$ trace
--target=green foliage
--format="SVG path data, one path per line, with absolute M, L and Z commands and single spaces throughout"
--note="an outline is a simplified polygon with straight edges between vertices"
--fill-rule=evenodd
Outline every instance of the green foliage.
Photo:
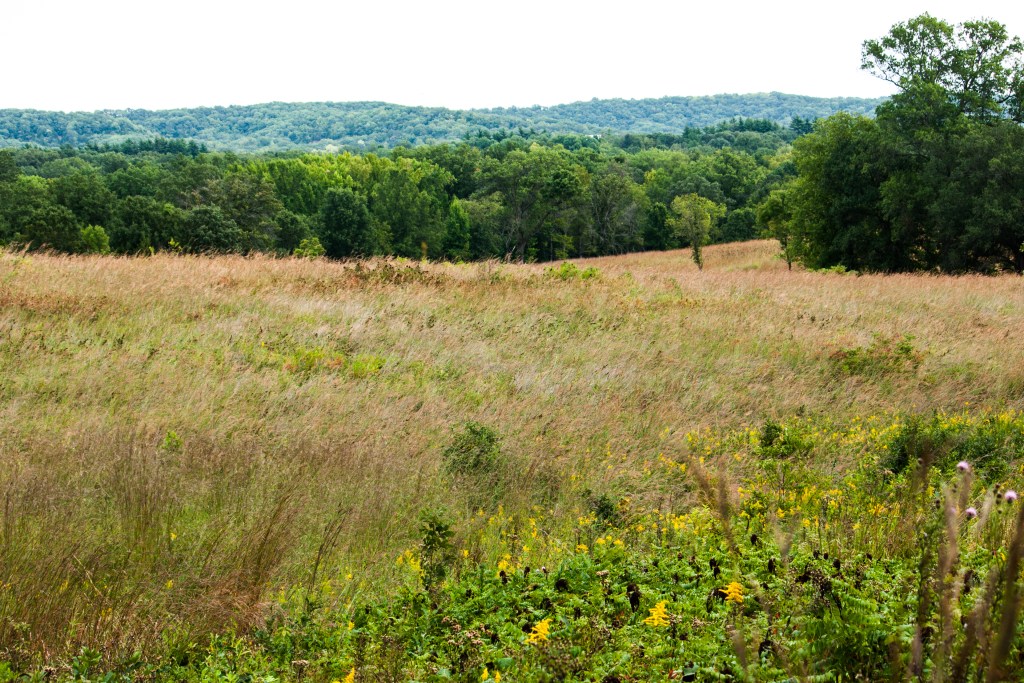
M 914 347 L 912 335 L 905 335 L 899 338 L 876 334 L 870 345 L 835 350 L 830 356 L 830 360 L 837 372 L 844 375 L 879 376 L 901 373 L 914 373 L 924 360 L 925 354 Z
M 455 559 L 455 552 L 451 540 L 453 535 L 452 524 L 447 514 L 441 510 L 425 510 L 420 513 L 420 562 L 424 586 L 428 591 L 435 587 L 444 579 Z
M 284 157 L 213 154 L 162 143 L 54 150 L 24 148 L 7 152 L 9 170 L 0 184 L 0 240 L 75 252 L 86 247 L 77 241 L 80 227 L 102 224 L 115 254 L 146 254 L 165 249 L 192 253 L 253 252 L 292 254 L 304 240 L 317 237 L 330 258 L 387 255 L 460 261 L 491 258 L 546 261 L 676 247 L 688 241 L 670 220 L 669 205 L 674 197 L 696 192 L 728 208 L 720 230 L 709 233 L 708 242 L 749 239 L 754 236 L 754 204 L 795 173 L 785 148 L 794 136 L 772 122 L 740 119 L 678 135 L 579 137 L 524 131 L 488 135 L 458 144 L 396 149 L 388 158 L 373 153 L 309 154 Z
M 0 145 L 21 146 L 26 143 L 48 147 L 96 145 L 128 155 L 155 153 L 180 154 L 194 157 L 211 148 L 256 151 L 298 148 L 328 150 L 432 144 L 493 136 L 503 140 L 510 130 L 542 130 L 579 135 L 581 146 L 608 132 L 651 134 L 654 144 L 672 145 L 696 137 L 693 131 L 724 122 L 721 131 L 706 143 L 736 143 L 730 133 L 773 133 L 776 126 L 796 117 L 811 121 L 844 110 L 868 114 L 882 100 L 854 98 L 818 98 L 777 93 L 631 100 L 594 100 L 541 108 L 462 110 L 404 106 L 377 102 L 289 103 L 151 111 L 139 109 L 116 111 L 63 113 L 12 109 L 0 110 Z M 451 157 L 441 165 L 450 170 L 463 161 Z M 751 124 L 734 125 L 736 117 Z M 666 134 L 675 138 L 658 140 L 657 136 Z
M 169 430 L 165 435 L 160 444 L 161 451 L 162 450 L 169 453 L 177 453 L 181 452 L 184 446 L 184 441 L 175 431 Z
M 673 216 L 669 220 L 669 224 L 675 229 L 677 236 L 691 246 L 693 260 L 699 269 L 703 270 L 703 247 L 712 239 L 719 220 L 726 215 L 726 207 L 695 193 L 673 198 L 671 205 Z
M 303 239 L 293 251 L 293 255 L 298 258 L 303 258 L 312 259 L 321 257 L 326 254 L 326 250 L 322 245 L 318 237 L 312 236 Z
M 110 253 L 110 241 L 106 232 L 102 226 L 89 225 L 81 229 L 80 238 L 83 251 L 87 253 L 106 254 Z
M 562 281 L 579 280 L 585 281 L 586 280 L 596 279 L 600 277 L 600 272 L 597 268 L 593 266 L 581 269 L 576 264 L 566 261 L 556 266 L 552 266 L 545 268 L 544 272 L 546 277 Z
M 330 189 L 320 212 L 319 237 L 325 249 L 326 255 L 335 258 L 378 253 L 380 242 L 371 224 L 366 198 L 350 188 L 344 187 Z
M 1024 179 L 1022 95 L 1024 91 L 1024 44 L 994 20 L 971 21 L 955 26 L 926 14 L 896 25 L 883 38 L 864 42 L 863 67 L 900 88 L 900 93 L 878 107 L 877 120 L 839 114 L 817 124 L 814 132 L 795 141 L 795 162 L 800 175 L 790 188 L 790 229 L 801 238 L 799 257 L 812 268 L 842 265 L 850 269 L 876 271 L 944 270 L 951 271 L 1024 271 L 1022 207 L 1016 189 Z
M 493 472 L 501 462 L 501 438 L 494 429 L 480 422 L 470 421 L 463 424 L 460 430 L 454 434 L 452 440 L 442 453 L 446 472 L 455 475 L 475 475 Z
M 758 454 L 764 458 L 786 458 L 796 455 L 807 454 L 813 447 L 813 442 L 804 435 L 798 428 L 789 426 L 769 419 L 762 426 L 758 435 Z

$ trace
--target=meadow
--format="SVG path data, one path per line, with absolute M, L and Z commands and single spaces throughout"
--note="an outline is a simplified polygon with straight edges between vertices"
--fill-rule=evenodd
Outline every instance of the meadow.
M 147 258 L 1 253 L 0 276 L 0 680 L 334 681 L 751 680 L 1021 680 L 1024 645 L 1019 613 L 1024 525 L 1014 490 L 1024 486 L 1024 281 L 1018 276 L 863 275 L 787 269 L 773 241 L 707 247 L 703 272 L 681 250 L 599 258 L 545 266 L 491 262 L 465 264 L 157 254 Z

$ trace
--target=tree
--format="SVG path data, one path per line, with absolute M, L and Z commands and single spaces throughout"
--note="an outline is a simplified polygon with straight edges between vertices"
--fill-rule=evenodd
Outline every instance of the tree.
M 122 200 L 115 205 L 113 221 L 108 232 L 113 252 L 131 254 L 146 253 L 152 250 L 165 249 L 179 232 L 179 226 L 183 219 L 185 213 L 168 203 L 144 196 L 131 196 Z
M 17 164 L 14 156 L 12 152 L 8 150 L 0 150 L 0 183 L 6 183 L 13 182 L 21 173 L 20 169 Z
M 377 253 L 380 246 L 380 241 L 373 231 L 365 197 L 349 187 L 333 188 L 328 192 L 320 214 L 319 237 L 328 257 L 341 258 L 356 255 L 371 255 Z
M 275 215 L 276 231 L 276 248 L 279 253 L 290 254 L 304 241 L 312 237 L 312 231 L 306 217 L 292 212 L 287 209 L 283 209 Z
M 670 220 L 679 235 L 688 241 L 691 246 L 693 260 L 701 271 L 703 268 L 702 248 L 711 239 L 718 222 L 725 214 L 726 210 L 725 206 L 696 194 L 688 194 L 674 198 L 670 207 L 674 215 Z
M 992 20 L 969 21 L 955 26 L 924 13 L 908 21 L 894 25 L 884 38 L 864 42 L 862 52 L 862 68 L 900 88 L 901 94 L 893 98 L 893 107 L 902 107 L 922 93 L 938 89 L 957 112 L 976 119 L 1010 118 L 1019 123 L 1023 122 L 1020 109 L 1024 68 L 1024 45 L 1018 37 L 1011 38 L 1004 25 Z
M 792 265 L 799 252 L 799 242 L 794 227 L 791 202 L 790 189 L 778 189 L 771 192 L 767 198 L 757 208 L 757 222 L 765 227 L 767 235 L 778 240 L 789 270 L 792 270 Z
M 107 234 L 103 227 L 90 225 L 81 229 L 80 236 L 80 242 L 82 250 L 86 253 L 107 254 L 110 252 L 110 242 Z
M 448 258 L 454 260 L 466 260 L 470 259 L 471 233 L 471 224 L 469 214 L 458 199 L 454 198 L 451 202 L 446 223 L 446 232 L 444 240 L 444 255 Z
M 178 244 L 187 251 L 195 253 L 221 253 L 246 251 L 247 246 L 245 232 L 218 206 L 200 205 L 186 212 L 180 226 Z

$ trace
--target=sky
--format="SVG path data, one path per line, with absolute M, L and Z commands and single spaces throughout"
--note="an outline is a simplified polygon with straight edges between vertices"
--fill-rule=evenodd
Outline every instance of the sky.
M 984 17 L 1002 21 L 1013 35 L 1024 35 L 1024 2 L 983 0 L 902 0 L 846 2 L 711 0 L 565 2 L 560 0 L 440 0 L 413 2 L 390 0 L 292 0 L 275 2 L 220 0 L 6 0 L 0 19 L 0 108 L 82 111 L 131 108 L 146 109 L 285 102 L 370 100 L 454 108 L 548 105 L 600 98 L 636 98 L 778 91 L 800 95 L 872 97 L 891 94 L 893 87 L 859 70 L 861 42 L 883 36 L 891 25 L 925 12 L 954 23 Z

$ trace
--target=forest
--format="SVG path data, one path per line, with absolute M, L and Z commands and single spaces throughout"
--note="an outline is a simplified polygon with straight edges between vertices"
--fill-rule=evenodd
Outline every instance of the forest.
M 788 146 L 811 125 L 798 116 L 787 127 L 765 120 L 740 119 L 679 134 L 632 134 L 604 137 L 547 134 L 527 131 L 482 133 L 456 144 L 397 148 L 386 154 L 291 153 L 256 155 L 209 151 L 194 142 L 160 139 L 114 145 L 51 149 L 31 147 L 0 151 L 0 243 L 70 252 L 142 254 L 166 250 L 192 253 L 263 252 L 330 256 L 393 255 L 415 258 L 466 260 L 496 257 L 533 261 L 673 248 L 692 243 L 678 197 L 709 199 L 722 218 L 700 235 L 701 243 L 749 239 L 757 235 L 754 206 L 794 174 Z
M 480 131 L 492 133 L 534 129 L 556 134 L 683 133 L 692 128 L 703 128 L 736 118 L 766 119 L 786 126 L 795 118 L 812 120 L 843 111 L 869 115 L 882 100 L 855 98 L 819 98 L 779 93 L 759 93 L 633 100 L 609 99 L 542 107 L 455 110 L 374 102 L 271 103 L 255 105 L 150 111 L 138 109 L 67 113 L 32 110 L 0 109 L 0 146 L 19 146 L 27 143 L 47 147 L 115 144 L 133 139 L 191 139 L 212 149 L 236 151 L 264 151 L 294 149 L 330 151 L 377 151 L 394 147 L 457 142 Z

